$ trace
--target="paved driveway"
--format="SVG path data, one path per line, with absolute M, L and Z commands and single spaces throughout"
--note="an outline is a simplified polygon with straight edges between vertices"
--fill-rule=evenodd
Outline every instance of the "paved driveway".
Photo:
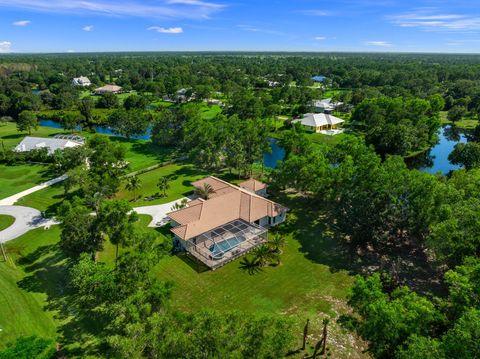
M 9 215 L 15 218 L 15 222 L 8 228 L 0 232 L 0 242 L 6 242 L 21 236 L 31 230 L 41 227 L 48 227 L 54 224 L 58 224 L 58 222 L 52 219 L 48 219 L 42 218 L 40 211 L 29 207 L 4 205 L 0 205 L 0 214 Z
M 184 198 L 178 200 L 170 202 L 165 204 L 149 206 L 133 208 L 135 209 L 133 210 L 139 214 L 146 214 L 151 216 L 152 220 L 148 226 L 151 227 L 158 227 L 157 223 L 161 224 L 165 219 L 167 217 L 167 213 L 172 212 L 172 206 L 176 203 L 180 203 Z

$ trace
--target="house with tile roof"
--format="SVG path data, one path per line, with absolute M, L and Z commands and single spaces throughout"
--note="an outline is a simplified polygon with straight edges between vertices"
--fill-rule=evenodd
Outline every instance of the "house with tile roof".
M 102 87 L 100 87 L 95 89 L 94 93 L 97 95 L 101 95 L 107 93 L 119 94 L 123 90 L 121 86 L 113 85 L 106 85 Z
M 255 190 L 266 189 L 259 181 L 254 182 L 250 180 L 242 183 L 245 188 L 231 184 L 215 177 L 211 176 L 192 183 L 195 188 L 211 187 L 211 192 L 207 199 L 198 198 L 188 203 L 187 207 L 168 214 L 172 226 L 171 231 L 175 236 L 175 240 L 191 255 L 213 270 L 244 254 L 267 241 L 268 237 L 268 228 L 279 224 L 285 221 L 287 208 L 257 194 Z

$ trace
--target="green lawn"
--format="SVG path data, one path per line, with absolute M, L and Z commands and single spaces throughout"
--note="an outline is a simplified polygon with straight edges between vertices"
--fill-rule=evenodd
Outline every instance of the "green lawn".
M 331 319 L 329 328 L 331 340 L 338 344 L 332 349 L 332 357 L 363 357 L 355 347 L 360 343 L 337 323 L 336 319 L 350 310 L 346 304 L 346 296 L 354 278 L 349 273 L 355 270 L 355 262 L 341 240 L 331 231 L 323 218 L 313 215 L 319 211 L 304 199 L 282 196 L 274 199 L 290 207 L 287 224 L 270 231 L 279 233 L 286 238 L 286 245 L 279 266 L 266 267 L 253 274 L 242 268 L 241 258 L 214 271 L 210 271 L 183 255 L 174 255 L 159 263 L 155 270 L 157 276 L 163 280 L 170 280 L 174 282 L 173 299 L 174 306 L 185 311 L 196 311 L 202 309 L 213 309 L 223 311 L 235 309 L 252 313 L 284 314 L 290 316 L 296 324 L 296 332 L 300 333 L 307 318 L 311 319 L 312 331 L 320 330 L 322 318 L 328 317 Z
M 7 215 L 0 215 L 0 231 L 1 231 L 9 227 L 14 223 L 15 219 L 14 217 Z
M 22 164 L 10 166 L 8 165 L 0 164 L 0 199 L 4 198 L 30 188 L 51 178 L 48 173 L 48 167 L 43 165 L 31 164 Z
M 140 199 L 131 204 L 136 207 L 141 206 L 147 206 L 165 203 L 178 199 L 191 193 L 192 191 L 191 182 L 201 178 L 207 175 L 207 173 L 197 169 L 190 165 L 178 164 L 171 164 L 143 174 L 138 175 L 141 181 L 142 187 L 138 192 L 137 195 Z M 159 179 L 165 176 L 169 177 L 169 185 L 170 187 L 167 191 L 167 197 L 163 197 L 150 201 L 143 200 L 143 198 L 153 196 L 160 191 L 157 186 Z M 118 199 L 122 199 L 133 200 L 133 194 L 125 189 L 125 181 L 116 197 Z
M 64 190 L 62 182 L 33 193 L 26 196 L 18 200 L 15 204 L 18 205 L 30 207 L 37 209 L 41 211 L 46 211 L 48 210 L 51 214 L 55 213 L 55 208 L 63 199 Z
M 21 237 L 6 244 L 7 255 L 14 261 L 18 261 L 16 265 L 11 262 L 6 263 L 0 260 L 0 349 L 19 336 L 36 335 L 47 338 L 55 338 L 57 324 L 54 319 L 54 313 L 47 309 L 48 292 L 61 284 L 58 280 L 57 272 L 45 266 L 36 266 L 35 263 L 43 263 L 48 261 L 49 254 L 48 249 L 58 241 L 59 231 L 58 226 L 54 226 L 50 230 L 38 229 L 30 232 Z M 34 282 L 41 277 L 42 287 Z

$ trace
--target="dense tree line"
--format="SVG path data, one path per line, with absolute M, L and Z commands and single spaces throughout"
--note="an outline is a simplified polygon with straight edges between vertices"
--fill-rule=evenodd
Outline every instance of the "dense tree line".
M 333 147 L 313 145 L 298 128 L 292 128 L 281 141 L 289 154 L 274 175 L 276 185 L 302 192 L 326 208 L 326 217 L 347 240 L 352 249 L 361 248 L 394 256 L 406 248 L 426 254 L 424 258 L 436 269 L 448 288 L 448 296 L 431 299 L 420 295 L 403 285 L 403 279 L 394 267 L 366 278 L 358 277 L 350 296 L 350 304 L 359 316 L 352 324 L 370 344 L 370 350 L 377 358 L 474 358 L 480 353 L 478 287 L 480 288 L 479 263 L 480 253 L 479 228 L 480 209 L 478 184 L 480 180 L 480 169 L 457 170 L 450 177 L 436 176 L 407 168 L 401 156 L 387 156 L 384 160 L 360 138 L 349 136 Z

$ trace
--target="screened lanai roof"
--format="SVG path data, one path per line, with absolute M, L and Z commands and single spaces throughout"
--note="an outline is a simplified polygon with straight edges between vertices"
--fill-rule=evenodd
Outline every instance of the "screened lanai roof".
M 204 263 L 211 268 L 217 267 L 248 251 L 267 240 L 267 236 L 268 230 L 262 227 L 247 222 L 242 220 L 235 220 L 218 227 L 199 236 L 193 241 L 188 241 L 186 245 L 189 252 Z

